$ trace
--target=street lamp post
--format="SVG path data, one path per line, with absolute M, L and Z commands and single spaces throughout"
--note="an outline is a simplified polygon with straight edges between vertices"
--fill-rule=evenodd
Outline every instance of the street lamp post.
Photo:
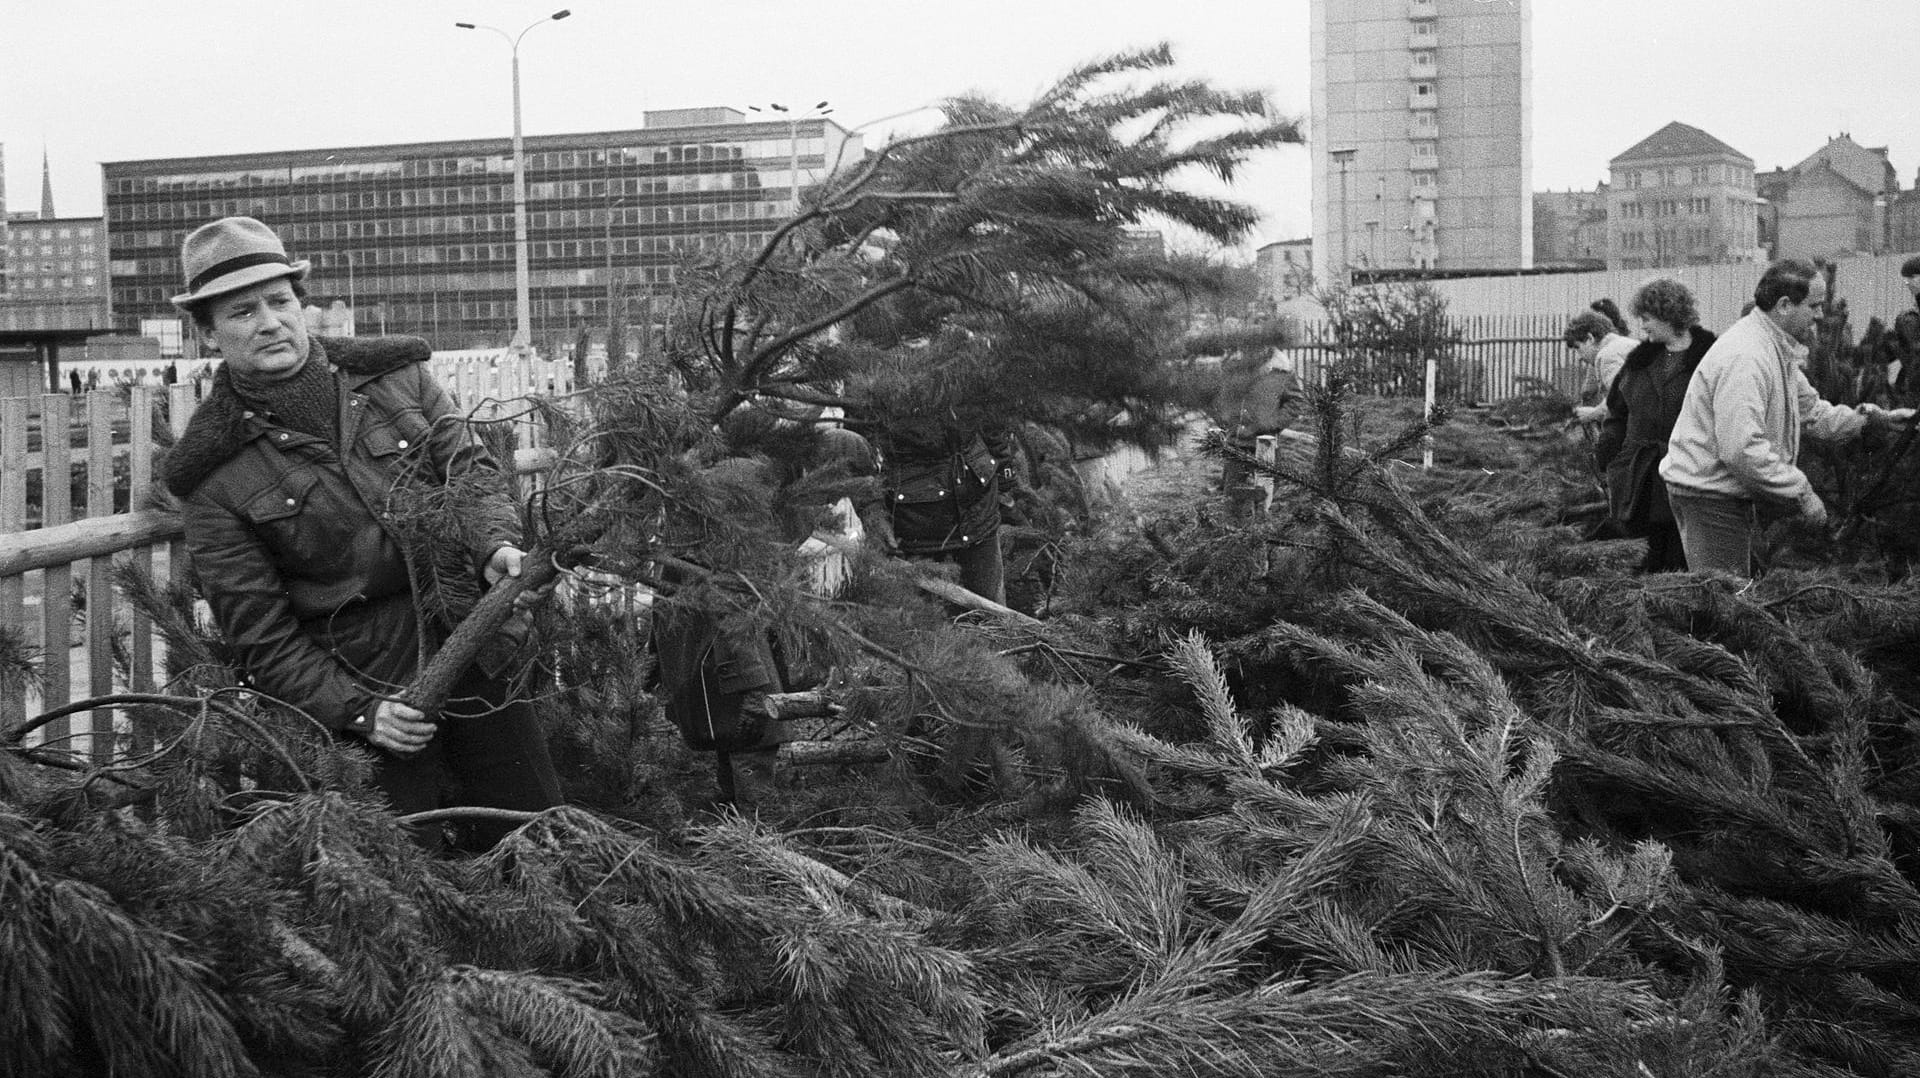
M 1348 172 L 1356 152 L 1355 148 L 1338 148 L 1330 150 L 1330 155 L 1338 165 L 1340 182 L 1340 261 L 1335 268 L 1341 275 L 1344 283 L 1351 285 L 1351 253 L 1350 249 L 1351 233 L 1349 217 Z
M 806 115 L 795 114 L 785 105 L 778 103 L 769 103 L 768 109 L 787 115 L 789 127 L 790 159 L 790 212 L 798 213 L 798 146 L 797 133 L 798 123 L 803 119 L 823 118 L 834 111 L 826 100 L 815 104 Z M 750 111 L 758 112 L 763 111 L 757 106 L 748 106 Z
M 531 344 L 530 325 L 531 317 L 529 256 L 525 172 L 521 117 L 520 72 L 518 56 L 518 45 L 527 32 L 543 23 L 567 18 L 571 11 L 562 9 L 525 27 L 515 36 L 496 27 L 466 22 L 455 22 L 457 27 L 470 30 L 481 29 L 492 31 L 509 41 L 511 54 L 513 119 L 512 149 L 514 169 L 516 328 L 512 347 L 518 353 L 524 353 Z

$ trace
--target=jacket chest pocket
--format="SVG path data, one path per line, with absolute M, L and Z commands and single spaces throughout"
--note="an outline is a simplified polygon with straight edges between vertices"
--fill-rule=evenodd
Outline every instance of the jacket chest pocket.
M 257 535 L 267 545 L 282 570 L 296 576 L 311 578 L 325 576 L 350 560 L 354 537 L 343 509 L 319 482 L 319 477 L 310 472 L 292 472 L 247 501 L 242 509 Z
M 361 450 L 384 469 L 391 471 L 404 461 L 407 468 L 431 468 L 431 456 L 427 449 L 432 427 L 419 409 L 408 408 L 389 414 L 369 417 L 369 425 L 360 432 L 357 441 Z

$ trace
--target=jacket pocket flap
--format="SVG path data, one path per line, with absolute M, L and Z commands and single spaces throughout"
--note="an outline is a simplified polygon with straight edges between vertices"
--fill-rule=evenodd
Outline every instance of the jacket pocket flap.
M 301 512 L 318 477 L 310 473 L 293 473 L 285 476 L 275 485 L 252 498 L 245 506 L 246 516 L 256 524 L 294 516 Z
M 386 458 L 415 448 L 424 440 L 417 435 L 410 437 L 401 424 L 393 423 L 371 427 L 360 435 L 360 442 L 369 454 L 377 458 Z
M 948 476 L 928 472 L 899 474 L 889 485 L 891 500 L 896 503 L 915 504 L 937 502 L 945 499 L 953 493 Z

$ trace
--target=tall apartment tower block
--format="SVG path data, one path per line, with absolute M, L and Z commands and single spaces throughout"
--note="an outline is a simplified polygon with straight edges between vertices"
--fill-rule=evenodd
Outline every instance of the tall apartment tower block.
M 1527 267 L 1532 261 L 1531 158 L 1531 0 L 1311 0 L 1312 81 L 1311 122 L 1313 249 L 1323 271 L 1338 275 L 1344 267 L 1462 269 Z

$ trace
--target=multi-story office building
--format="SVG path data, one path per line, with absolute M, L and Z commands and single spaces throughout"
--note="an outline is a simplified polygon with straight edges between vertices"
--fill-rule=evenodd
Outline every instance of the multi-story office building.
M 5 201 L 4 181 L 0 178 L 0 328 L 23 333 L 103 330 L 108 324 L 109 303 L 106 232 L 102 218 L 59 217 L 55 211 L 49 166 L 44 156 L 39 210 L 8 210 Z
M 1643 269 L 1759 259 L 1753 160 L 1703 130 L 1673 121 L 1610 161 L 1609 209 L 1609 269 Z
M 8 270 L 8 297 L 11 301 L 56 305 L 73 303 L 98 304 L 103 310 L 108 300 L 108 248 L 103 218 L 45 218 L 33 213 L 10 213 L 4 255 Z
M 515 219 L 511 142 L 505 138 L 106 163 L 103 168 L 116 326 L 137 332 L 145 320 L 177 317 L 167 299 L 181 288 L 178 252 L 184 233 L 211 219 L 240 213 L 258 218 L 277 229 L 295 256 L 313 260 L 310 301 L 323 308 L 344 300 L 361 331 L 418 334 L 445 348 L 497 346 L 509 342 L 515 323 Z M 635 295 L 665 293 L 686 254 L 706 246 L 762 242 L 791 212 L 797 191 L 863 156 L 858 136 L 823 118 L 753 122 L 728 107 L 648 112 L 642 130 L 525 137 L 533 342 L 544 349 L 588 327 L 603 330 L 616 303 Z
M 1346 267 L 1463 269 L 1526 267 L 1532 259 L 1530 41 L 1531 0 L 1479 3 L 1462 0 L 1311 0 L 1312 77 L 1313 249 L 1324 272 L 1339 273 Z

